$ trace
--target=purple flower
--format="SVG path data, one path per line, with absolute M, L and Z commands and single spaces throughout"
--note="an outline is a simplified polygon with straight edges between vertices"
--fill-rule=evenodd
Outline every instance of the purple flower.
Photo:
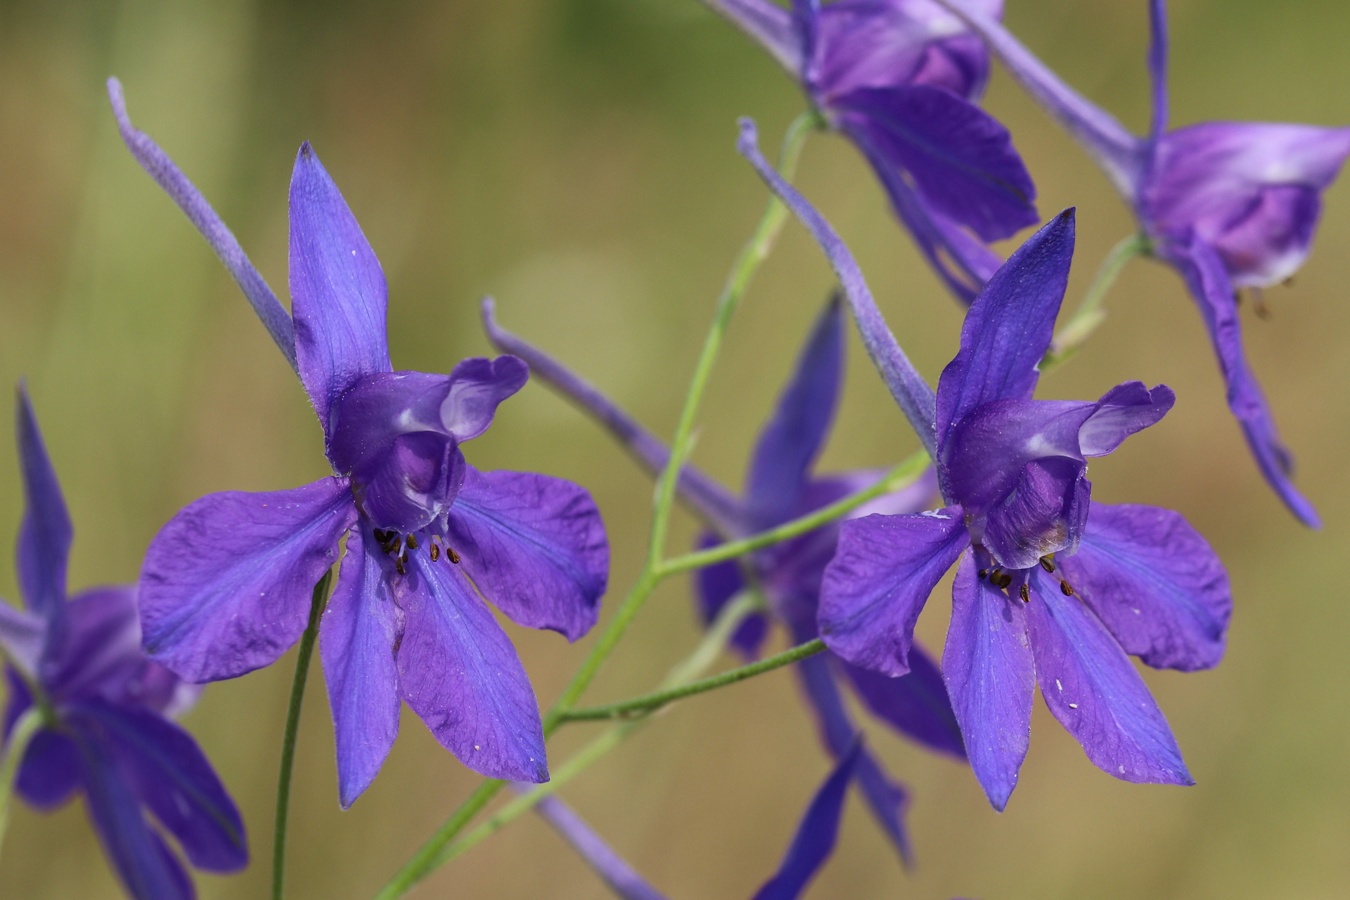
M 885 188 L 894 210 L 951 291 L 968 303 L 997 267 L 1000 260 L 981 243 L 1007 237 L 1039 220 L 1033 204 L 1035 188 L 1003 125 L 975 105 L 988 77 L 988 56 L 981 43 L 958 18 L 928 0 L 843 0 L 823 6 L 814 0 L 795 0 L 790 12 L 764 0 L 703 0 L 762 45 L 798 82 L 832 127 L 849 137 L 866 157 Z M 990 17 L 1001 14 L 1002 0 L 986 0 L 981 5 Z
M 38 704 L 45 718 L 19 765 L 16 792 L 35 808 L 50 811 L 81 791 L 105 850 L 130 894 L 139 898 L 186 898 L 195 895 L 189 877 L 147 814 L 177 840 L 192 866 L 223 873 L 243 868 L 248 861 L 243 822 L 234 804 L 195 741 L 169 717 L 191 706 L 198 691 L 141 653 L 136 591 L 128 585 L 87 589 L 67 602 L 66 571 L 73 528 L 25 390 L 18 392 L 17 432 L 28 507 L 19 532 L 17 557 L 23 612 L 0 602 L 0 644 L 8 658 L 9 703 L 3 720 L 6 744 L 19 718 Z
M 1167 131 L 1166 22 L 1163 0 L 1150 2 L 1152 36 L 1148 63 L 1153 83 L 1153 118 L 1148 136 L 1132 136 L 1117 120 L 1079 95 L 1025 49 L 996 20 L 971 4 L 940 1 L 963 17 L 1005 63 L 1015 78 L 1085 147 L 1132 206 L 1157 255 L 1181 272 L 1200 310 L 1226 382 L 1228 403 L 1264 476 L 1294 514 L 1308 526 L 1319 523 L 1314 508 L 1292 485 L 1292 459 L 1280 440 L 1264 395 L 1244 360 L 1236 289 L 1269 286 L 1287 279 L 1306 260 L 1321 208 L 1321 193 L 1333 181 L 1350 151 L 1350 128 L 1327 128 L 1290 124 L 1211 122 Z
M 744 498 L 736 498 L 692 466 L 682 472 L 678 496 L 715 530 L 701 537 L 701 546 L 747 537 L 811 512 L 875 483 L 884 472 L 862 471 L 816 477 L 810 472 L 832 424 L 843 375 L 843 321 L 839 301 L 832 300 L 815 324 L 774 413 L 762 431 L 750 465 Z M 804 659 L 794 667 L 817 720 L 823 743 L 837 760 L 848 752 L 857 733 L 839 686 L 848 683 L 865 708 L 889 727 L 938 752 L 964 759 L 960 734 L 936 665 L 916 648 L 908 677 L 888 678 L 850 664 L 830 653 Z M 784 624 L 796 644 L 817 638 L 816 617 L 821 578 L 835 548 L 840 526 L 834 522 L 796 538 L 760 551 L 743 560 L 712 565 L 697 573 L 700 618 L 709 624 L 732 598 L 747 588 L 745 569 L 769 602 L 771 618 Z M 550 357 L 499 327 L 485 303 L 485 325 L 494 344 L 527 360 L 536 376 L 554 386 L 603 423 L 653 472 L 667 463 L 669 451 L 614 404 Z M 858 783 L 876 818 L 905 860 L 911 852 L 903 820 L 909 792 L 889 777 L 873 754 L 861 749 L 856 766 Z M 936 485 L 930 475 L 909 488 L 877 500 L 855 513 L 919 511 L 933 495 Z M 733 643 L 744 656 L 756 656 L 767 636 L 769 617 L 755 612 L 735 632 Z
M 212 494 L 186 507 L 162 529 L 149 546 L 140 580 L 146 652 L 191 682 L 232 678 L 271 663 L 300 638 L 305 627 L 312 588 L 336 561 L 344 537 L 345 554 L 320 627 L 320 650 L 335 724 L 341 804 L 347 807 L 373 781 L 397 734 L 401 699 L 419 715 L 441 743 L 469 767 L 490 776 L 538 783 L 548 778 L 540 716 L 531 686 L 507 635 L 495 621 L 484 597 L 520 626 L 553 629 L 573 641 L 594 625 L 608 572 L 608 546 L 599 514 L 587 491 L 567 481 L 533 473 L 479 471 L 465 461 L 460 445 L 486 431 L 499 403 L 523 387 L 529 373 L 523 361 L 509 356 L 463 360 L 447 375 L 391 370 L 386 341 L 386 285 L 379 263 L 333 181 L 307 143 L 298 154 L 290 190 L 290 276 L 296 368 L 324 429 L 326 454 L 335 474 L 291 491 Z M 130 126 L 114 82 L 109 87 L 128 146 L 157 181 L 166 185 L 245 286 L 263 284 L 236 245 L 202 198 L 152 141 Z

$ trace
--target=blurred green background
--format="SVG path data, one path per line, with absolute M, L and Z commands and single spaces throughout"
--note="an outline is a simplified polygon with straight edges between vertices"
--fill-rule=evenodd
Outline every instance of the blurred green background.
M 160 142 L 210 198 L 282 298 L 286 296 L 286 188 L 299 142 L 311 140 L 359 218 L 390 279 L 390 338 L 396 367 L 438 372 L 489 350 L 476 319 L 479 296 L 494 293 L 502 322 L 566 360 L 662 434 L 669 434 L 723 275 L 766 201 L 760 184 L 733 150 L 736 116 L 754 114 L 770 146 L 803 103 L 773 62 L 692 0 L 501 0 L 490 2 L 0 3 L 0 384 L 26 376 L 77 526 L 71 585 L 134 581 L 147 540 L 180 507 L 210 490 L 290 488 L 326 474 L 319 430 L 299 386 L 215 257 L 119 144 L 102 85 L 109 73 L 123 79 L 133 119 Z M 1043 708 L 1037 708 L 1031 751 L 1007 813 L 993 813 L 967 770 L 870 727 L 870 745 L 911 788 L 917 871 L 904 873 L 860 802 L 850 801 L 840 844 L 811 897 L 1341 897 L 1350 895 L 1350 745 L 1347 575 L 1350 312 L 1342 288 L 1350 274 L 1350 183 L 1332 188 L 1314 255 L 1292 286 L 1267 293 L 1271 321 L 1247 318 L 1247 347 L 1326 527 L 1301 529 L 1262 483 L 1231 419 L 1200 322 L 1175 275 L 1149 262 L 1132 264 L 1107 300 L 1111 318 L 1079 359 L 1045 380 L 1042 396 L 1090 397 L 1127 378 L 1171 384 L 1180 398 L 1174 415 L 1091 469 L 1098 499 L 1171 505 L 1185 513 L 1228 562 L 1237 605 L 1226 663 L 1203 675 L 1145 672 L 1199 782 L 1191 789 L 1125 785 L 1096 770 Z M 677 898 L 744 898 L 773 870 L 826 763 L 787 671 L 673 708 L 564 793 L 657 886 Z M 1228 118 L 1338 124 L 1350 120 L 1344 68 L 1350 21 L 1337 1 L 1179 0 L 1173 3 L 1173 123 Z M 289 879 L 294 897 L 367 897 L 477 783 L 410 715 L 382 775 L 349 812 L 337 808 L 331 726 L 317 660 L 301 732 Z M 702 422 L 696 462 L 738 486 L 748 448 L 831 281 L 825 262 L 801 229 L 790 225 L 731 331 Z M 830 136 L 809 143 L 798 181 L 851 243 L 897 335 L 933 380 L 956 346 L 961 313 L 917 257 L 853 148 Z M 503 406 L 491 431 L 468 448 L 475 466 L 541 470 L 589 485 L 608 519 L 616 594 L 632 583 L 645 539 L 650 483 L 596 429 L 538 384 Z M 202 897 L 262 897 L 267 883 L 275 771 L 293 655 L 270 669 L 211 687 L 187 720 L 244 810 L 256 863 L 241 876 L 196 878 Z M 1145 4 L 1011 0 L 1008 23 L 1065 78 L 1137 128 L 1146 121 Z M 1123 206 L 1073 145 L 997 71 L 986 104 L 1009 125 L 1039 185 L 1042 216 L 1077 204 L 1080 239 L 1070 303 L 1131 223 Z M 528 817 L 428 880 L 421 896 L 590 898 L 605 890 L 542 823 Z M 0 865 L 0 897 L 114 897 L 117 888 L 78 801 L 49 816 L 17 809 Z M 697 639 L 685 581 L 663 588 L 589 695 L 598 702 L 647 690 Z M 890 465 L 915 445 L 854 340 L 846 399 L 824 469 Z M 549 704 L 586 651 L 554 636 L 511 629 L 541 701 Z M 0 439 L 0 546 L 11 546 L 22 503 L 12 448 Z M 948 605 L 941 587 L 920 630 L 939 649 Z M 556 765 L 596 727 L 576 724 L 562 732 L 550 754 Z M 16 598 L 14 573 L 5 553 L 0 590 Z M 691 539 L 692 522 L 679 518 L 673 547 Z

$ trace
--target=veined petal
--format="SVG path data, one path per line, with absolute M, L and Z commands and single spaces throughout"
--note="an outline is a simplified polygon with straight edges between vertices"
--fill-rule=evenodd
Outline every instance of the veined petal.
M 365 524 L 350 532 L 336 587 L 326 606 L 320 628 L 319 645 L 334 724 L 340 803 L 345 810 L 368 787 L 378 773 L 398 733 L 400 704 L 395 650 L 402 631 L 402 611 L 398 609 L 386 579 L 393 571 L 377 557 L 379 549 Z
M 446 541 L 461 554 L 460 564 L 486 598 L 519 625 L 556 630 L 572 641 L 586 633 L 597 619 L 599 602 L 608 581 L 609 549 L 602 519 L 588 492 L 571 482 L 539 474 L 501 471 L 482 473 L 472 467 L 450 515 Z
M 534 808 L 597 874 L 620 900 L 664 900 L 664 896 L 649 884 L 575 812 L 555 795 L 540 800 Z
M 1040 558 L 1056 552 L 1072 552 L 1078 546 L 1089 511 L 1091 485 L 1084 474 L 1085 467 L 1081 462 L 1060 457 L 1051 457 L 1032 461 L 1025 466 L 1017 483 L 1004 502 L 989 512 L 985 519 L 981 542 L 1001 567 L 1015 570 L 1036 566 Z
M 875 716 L 899 732 L 932 750 L 965 760 L 965 751 L 960 728 L 951 706 L 941 672 L 918 644 L 911 646 L 908 658 L 910 670 L 907 674 L 893 678 L 851 665 L 841 659 L 837 662 L 866 708 Z
M 730 560 L 698 569 L 694 577 L 700 621 L 704 627 L 710 626 L 728 602 L 745 590 L 746 584 L 738 561 Z M 744 658 L 753 659 L 757 657 L 767 635 L 768 619 L 763 613 L 756 612 L 746 616 L 732 636 L 730 643 Z M 711 549 L 722 542 L 714 535 L 706 533 L 699 538 L 698 549 Z
M 391 371 L 386 335 L 387 285 L 379 262 L 345 200 L 307 142 L 298 152 L 290 188 L 290 229 L 289 278 L 295 324 L 295 340 L 300 376 L 327 433 L 333 404 L 341 394 L 364 376 Z
M 1027 617 L 1041 694 L 1052 713 L 1083 747 L 1090 760 L 1105 772 L 1126 781 L 1193 785 L 1171 731 L 1147 688 L 1118 643 L 1082 599 L 1065 596 L 1060 589 L 1041 577 L 1039 568 L 1027 571 L 1030 587 Z
M 512 644 L 460 569 L 446 560 L 434 563 L 421 552 L 408 556 L 408 574 L 394 581 L 394 593 L 405 613 L 405 632 L 397 653 L 401 696 L 444 746 L 472 770 L 491 777 L 538 783 L 548 780 L 542 726 L 534 693 Z
M 1191 671 L 1216 666 L 1224 653 L 1226 631 L 1233 606 L 1227 571 L 1204 539 L 1177 512 L 1149 506 L 1093 504 L 1079 549 L 1073 556 L 1056 557 L 1062 575 L 1124 648 L 1150 666 Z
M 58 623 L 64 612 L 67 564 L 73 535 L 73 529 L 56 475 L 42 438 L 25 386 L 21 383 L 16 392 L 16 428 L 25 495 L 25 509 L 17 540 L 17 566 L 21 592 L 27 609 L 51 623 Z
M 155 713 L 132 707 L 114 707 L 95 699 L 71 709 L 68 716 L 78 729 L 112 751 L 118 770 L 139 799 L 178 840 L 190 862 L 197 868 L 220 872 L 236 871 L 249 863 L 243 822 L 238 810 L 196 742 L 183 729 Z
M 817 319 L 799 357 L 791 379 L 779 397 L 773 415 L 760 433 L 747 475 L 746 500 L 752 525 L 757 528 L 769 528 L 788 520 L 801 501 L 812 465 L 827 438 L 837 404 L 843 376 L 844 333 L 840 301 L 836 294 Z
M 980 406 L 996 401 L 1030 399 L 1038 379 L 1038 365 L 1052 339 L 1054 323 L 1066 288 L 1075 240 L 1074 210 L 1068 208 L 1020 246 L 990 280 L 970 308 L 963 323 L 959 351 L 940 376 L 936 404 L 937 447 L 942 448 L 952 427 Z
M 1148 389 L 1140 382 L 1126 382 L 1108 391 L 1096 404 L 1096 408 L 1079 431 L 1078 438 L 1081 451 L 1084 457 L 1096 457 L 1111 453 L 1128 437 L 1160 421 L 1175 404 L 1175 393 L 1164 384 Z
M 337 558 L 338 541 L 358 517 L 347 482 L 338 478 L 326 478 L 300 488 L 272 493 L 223 493 L 206 496 L 180 511 L 151 541 L 142 570 L 138 592 L 146 653 L 190 681 L 202 682 L 234 677 L 271 663 L 299 638 L 306 625 L 312 588 Z
M 1242 344 L 1241 329 L 1233 288 L 1222 262 L 1214 250 L 1198 238 L 1192 238 L 1187 246 L 1166 245 L 1162 252 L 1183 274 L 1205 322 L 1226 384 L 1228 405 L 1242 429 L 1250 449 L 1265 479 L 1299 520 L 1312 528 L 1320 525 L 1315 509 L 1292 484 L 1293 460 L 1278 435 L 1273 417 L 1259 384 L 1248 369 Z
M 819 622 L 821 636 L 829 649 L 850 663 L 891 676 L 906 674 L 914 624 L 930 592 L 970 542 L 960 507 L 952 507 L 921 515 L 871 516 L 842 523 L 837 553 L 825 572 L 821 592 Z
M 703 4 L 722 16 L 760 45 L 787 71 L 795 77 L 799 75 L 803 65 L 802 52 L 791 14 L 786 10 L 766 0 L 703 0 Z
M 979 567 L 972 552 L 961 559 L 954 584 L 952 617 L 942 660 L 942 669 L 971 768 L 994 808 L 1002 812 L 1017 782 L 1019 771 L 1029 746 L 1031 710 L 1034 693 L 1035 670 L 1024 607 L 976 575 Z
M 845 131 L 868 134 L 868 143 L 889 165 L 908 171 L 921 195 L 936 211 L 971 229 L 984 240 L 1002 239 L 1040 220 L 1034 206 L 1035 187 L 1004 126 L 982 109 L 943 88 L 918 85 L 883 89 L 859 89 L 832 101 L 831 110 L 847 123 Z

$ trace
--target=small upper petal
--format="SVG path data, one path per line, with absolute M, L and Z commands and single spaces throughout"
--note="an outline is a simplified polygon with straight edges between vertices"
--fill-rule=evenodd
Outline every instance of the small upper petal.
M 17 540 L 17 565 L 21 593 L 28 609 L 50 622 L 57 621 L 63 614 L 66 596 L 66 574 L 73 529 L 57 479 L 25 387 L 21 384 L 17 390 L 16 423 L 20 461 L 25 491 L 25 509 Z
M 1012 570 L 1034 567 L 1042 557 L 1058 552 L 1070 552 L 1077 547 L 1088 515 L 1091 485 L 1085 476 L 1083 463 L 1061 457 L 1049 457 L 1030 462 L 1023 468 L 1020 478 L 1003 503 L 990 510 L 984 520 L 980 541 L 999 565 Z

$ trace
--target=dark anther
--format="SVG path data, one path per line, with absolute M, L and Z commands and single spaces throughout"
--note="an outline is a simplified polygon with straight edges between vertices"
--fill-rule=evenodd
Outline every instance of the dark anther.
M 1006 590 L 1012 584 L 1012 578 L 1006 571 L 998 570 L 991 574 L 990 579 L 994 585 L 1000 589 Z
M 415 534 L 409 533 L 406 537 L 406 543 L 408 548 L 414 550 L 418 548 L 418 542 Z
M 1039 565 L 1048 573 L 1054 573 L 1056 568 L 1052 560 L 1049 556 L 1039 558 Z
M 381 541 L 381 547 L 386 554 L 393 555 L 397 554 L 400 548 L 401 538 L 395 533 L 386 532 L 387 537 Z
M 981 580 L 987 579 L 989 575 L 989 569 L 980 569 L 977 573 L 977 577 Z
M 1075 595 L 1074 589 L 1069 584 L 1066 580 L 1060 580 L 1060 591 L 1066 596 L 1071 597 Z
M 440 555 L 440 549 L 439 545 L 433 542 L 429 549 L 430 559 L 434 562 L 438 560 Z
M 1030 599 L 1030 589 L 1028 584 L 1024 582 L 1020 586 L 1019 592 L 1020 598 L 1023 603 L 1029 603 Z
M 395 558 L 395 566 L 399 575 L 406 575 L 406 557 L 399 556 Z
M 447 547 L 446 552 L 447 560 L 454 565 L 458 565 L 460 562 L 460 556 L 453 548 Z

